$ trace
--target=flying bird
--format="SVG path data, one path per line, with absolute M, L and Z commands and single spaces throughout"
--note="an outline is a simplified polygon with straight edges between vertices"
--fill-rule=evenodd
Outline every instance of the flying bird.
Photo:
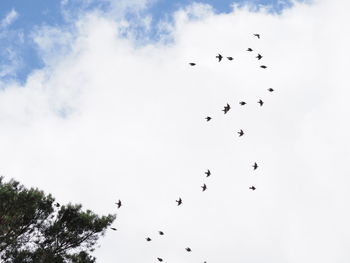
M 162 231 L 158 231 L 159 235 L 164 235 L 164 232 Z
M 55 205 L 56 207 L 60 207 L 60 203 L 57 202 Z
M 201 186 L 203 193 L 207 188 L 206 184 L 205 183 L 203 186 Z
M 256 36 L 259 40 L 260 38 L 260 34 L 254 34 L 254 36 Z
M 221 54 L 219 54 L 215 57 L 218 58 L 218 62 L 220 62 L 222 59 L 223 58 Z
M 248 48 L 247 51 L 252 52 L 253 50 L 254 49 Z
M 238 132 L 239 136 L 240 137 L 244 135 L 244 134 L 243 130 L 242 129 Z
M 249 187 L 249 189 L 251 189 L 253 191 L 257 189 L 253 186 Z
M 206 176 L 207 177 L 208 177 L 212 174 L 211 173 L 209 169 L 205 172 Z
M 207 122 L 211 120 L 212 118 L 208 116 L 205 118 L 207 121 Z
M 113 227 L 111 227 L 112 230 L 117 231 L 117 229 Z
M 262 106 L 263 106 L 264 102 L 260 99 L 257 103 L 261 104 L 259 105 Z
M 232 61 L 233 59 L 233 57 L 227 57 L 228 60 Z
M 222 111 L 224 112 L 225 115 L 230 109 L 230 106 L 227 102 L 227 104 Z
M 116 204 L 118 209 L 122 206 L 121 200 L 117 200 L 119 201 L 116 203 L 114 204 Z
M 266 69 L 268 67 L 264 65 L 259 66 L 264 69 Z
M 273 92 L 275 90 L 271 88 L 268 89 L 269 92 Z
M 258 167 L 257 163 L 255 162 L 253 166 L 253 167 L 255 171 Z
M 246 105 L 246 102 L 242 101 L 238 103 L 243 106 Z
M 195 63 L 189 63 L 190 66 L 195 66 L 197 64 Z
M 157 258 L 158 261 L 161 262 L 164 260 L 161 258 Z
M 176 200 L 178 206 L 182 204 L 182 199 L 180 197 L 179 200 Z
M 187 247 L 186 250 L 187 252 L 191 252 L 192 251 L 191 248 Z
M 260 54 L 258 54 L 258 56 L 256 57 L 259 61 L 263 56 Z
M 152 240 L 152 239 L 148 237 L 147 236 L 146 241 L 148 241 L 148 242 Z

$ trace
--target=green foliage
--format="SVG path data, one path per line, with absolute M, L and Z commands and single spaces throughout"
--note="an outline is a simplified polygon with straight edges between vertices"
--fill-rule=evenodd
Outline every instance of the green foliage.
M 0 179 L 0 261 L 6 263 L 22 263 L 31 262 L 39 263 L 43 262 L 58 263 L 94 263 L 96 259 L 89 255 L 93 250 L 100 236 L 104 235 L 106 229 L 112 224 L 115 219 L 115 215 L 101 216 L 96 215 L 91 210 L 82 211 L 82 206 L 70 204 L 58 207 L 54 205 L 54 198 L 37 189 L 27 189 L 14 180 L 4 183 L 2 176 Z

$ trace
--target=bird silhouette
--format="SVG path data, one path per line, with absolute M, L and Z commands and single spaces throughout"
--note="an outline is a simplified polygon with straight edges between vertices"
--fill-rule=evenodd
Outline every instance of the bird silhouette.
M 188 64 L 191 66 L 195 66 L 196 64 L 197 63 L 192 63 L 192 62 Z
M 259 40 L 260 38 L 260 34 L 254 34 L 254 36 L 256 36 Z
M 268 89 L 269 92 L 273 92 L 275 90 L 271 88 Z
M 146 241 L 148 241 L 148 242 L 152 240 L 152 239 L 148 237 L 147 236 Z
M 164 260 L 161 258 L 157 258 L 158 261 L 161 262 Z
M 232 59 L 233 61 L 233 57 L 227 57 L 227 59 L 231 61 Z
M 206 184 L 203 184 L 203 186 L 201 186 L 203 193 L 207 188 Z
M 57 202 L 55 205 L 56 207 L 60 207 L 60 203 Z
M 263 106 L 264 102 L 260 99 L 257 103 L 261 104 L 259 105 L 262 106 Z
M 179 200 L 176 200 L 178 206 L 182 204 L 182 199 L 180 197 Z
M 239 136 L 240 137 L 244 135 L 244 134 L 243 130 L 242 129 L 238 132 Z
M 248 48 L 247 51 L 252 52 L 253 50 L 254 49 Z
M 260 54 L 258 54 L 258 56 L 256 57 L 259 61 L 263 56 Z
M 253 167 L 255 171 L 258 167 L 257 163 L 255 162 L 253 166 Z
M 116 203 L 114 204 L 116 204 L 118 209 L 122 206 L 121 200 L 117 200 L 119 201 Z
M 206 118 L 207 122 L 211 120 L 212 118 L 208 116 Z
M 266 69 L 268 67 L 264 65 L 259 66 L 264 69 Z
M 246 102 L 242 101 L 238 103 L 243 106 L 247 104 Z
M 187 252 L 191 252 L 192 251 L 191 248 L 187 247 L 188 248 L 185 248 Z
M 159 235 L 164 235 L 164 232 L 162 231 L 158 231 Z
M 117 231 L 117 229 L 113 227 L 111 227 L 112 230 Z
M 222 111 L 224 112 L 225 115 L 230 109 L 230 106 L 227 102 L 227 104 Z
M 211 175 L 211 171 L 208 169 L 205 173 L 207 178 L 208 177 Z
M 249 189 L 251 189 L 253 191 L 257 189 L 253 186 L 249 187 Z
M 218 58 L 218 62 L 220 62 L 222 59 L 223 58 L 221 54 L 219 54 L 215 57 Z

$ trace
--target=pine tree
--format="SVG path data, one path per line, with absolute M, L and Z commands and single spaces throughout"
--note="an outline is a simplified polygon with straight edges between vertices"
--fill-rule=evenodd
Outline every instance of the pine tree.
M 39 263 L 92 263 L 96 260 L 90 254 L 94 249 L 99 237 L 103 236 L 107 228 L 112 224 L 116 217 L 115 215 L 99 216 L 89 210 L 83 211 L 81 205 L 59 205 L 51 195 L 46 195 L 44 192 L 34 188 L 28 189 L 15 180 L 4 182 L 2 176 L 0 179 L 0 261 L 6 263 L 24 263 L 28 262 Z

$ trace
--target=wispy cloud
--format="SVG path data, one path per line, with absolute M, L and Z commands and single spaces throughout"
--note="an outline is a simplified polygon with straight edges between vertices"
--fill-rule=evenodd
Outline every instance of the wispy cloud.
M 6 28 L 12 24 L 18 17 L 19 16 L 15 9 L 12 9 L 0 22 L 0 28 L 4 29 L 5 28 Z
M 2 48 L 0 50 L 0 78 L 8 76 L 14 76 L 21 63 L 21 60 L 17 52 L 16 48 L 19 43 L 23 42 L 23 36 L 20 31 L 16 32 L 15 30 L 11 30 L 10 26 L 19 16 L 15 9 L 13 9 L 6 14 L 4 18 L 0 22 L 0 43 L 2 44 Z

